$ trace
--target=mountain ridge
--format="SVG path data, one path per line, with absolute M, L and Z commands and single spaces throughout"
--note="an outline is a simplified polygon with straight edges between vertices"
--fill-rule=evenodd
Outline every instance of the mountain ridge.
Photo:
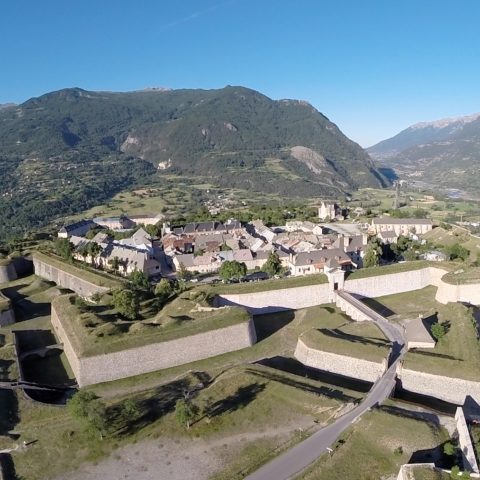
M 217 90 L 168 89 L 130 92 L 90 92 L 77 87 L 60 90 L 32 98 L 20 105 L 0 110 L 0 222 L 5 228 L 15 228 L 13 217 L 23 229 L 62 215 L 75 213 L 107 200 L 120 191 L 134 186 L 163 181 L 164 176 L 174 176 L 223 188 L 233 188 L 251 191 L 252 195 L 273 194 L 287 198 L 292 196 L 303 197 L 338 196 L 362 186 L 380 187 L 389 183 L 362 148 L 343 134 L 338 127 L 308 102 L 301 100 L 272 100 L 259 92 L 240 86 L 228 86 Z

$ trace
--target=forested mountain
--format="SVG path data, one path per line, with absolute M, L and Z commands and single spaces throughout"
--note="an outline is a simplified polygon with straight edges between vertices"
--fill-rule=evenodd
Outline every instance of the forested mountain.
M 391 167 L 405 176 L 447 187 L 465 189 L 479 188 L 480 184 L 480 112 L 471 116 L 452 119 L 445 119 L 434 122 L 422 123 L 415 125 L 393 137 L 367 149 L 374 158 Z
M 89 92 L 76 88 L 62 90 L 31 99 L 21 105 L 0 110 L 0 236 L 10 229 L 28 228 L 64 214 L 71 214 L 100 202 L 122 190 L 137 185 L 144 185 L 167 174 L 193 178 L 220 186 L 247 189 L 253 192 L 303 196 L 333 195 L 362 186 L 381 186 L 388 182 L 376 169 L 370 157 L 355 143 L 350 140 L 331 122 L 307 102 L 291 100 L 274 101 L 248 88 L 230 86 L 219 90 L 179 90 L 157 89 L 125 93 L 103 92 Z

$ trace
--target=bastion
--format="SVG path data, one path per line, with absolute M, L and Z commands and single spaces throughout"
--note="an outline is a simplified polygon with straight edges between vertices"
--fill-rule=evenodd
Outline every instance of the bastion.
M 10 259 L 0 259 L 0 284 L 10 282 L 15 280 L 18 278 L 16 270 L 12 260 Z
M 71 290 L 84 298 L 88 298 L 96 293 L 101 294 L 121 285 L 120 281 L 116 281 L 82 269 L 66 263 L 58 259 L 42 253 L 36 252 L 33 256 L 34 270 L 36 275 L 50 281 L 54 282 L 60 287 Z
M 169 368 L 201 360 L 252 346 L 256 341 L 256 332 L 252 318 L 244 311 L 244 315 L 239 317 L 237 312 L 237 320 L 225 321 L 225 327 L 185 336 L 178 338 L 162 340 L 162 335 L 152 336 L 153 340 L 149 338 L 150 343 L 135 347 L 116 350 L 114 345 L 113 352 L 101 354 L 94 354 L 82 348 L 82 342 L 78 337 L 78 333 L 71 329 L 76 320 L 69 317 L 65 302 L 69 302 L 71 296 L 65 295 L 53 300 L 52 305 L 51 319 L 55 334 L 64 346 L 64 350 L 80 387 L 111 381 Z M 229 309 L 221 309 L 222 314 L 228 319 Z

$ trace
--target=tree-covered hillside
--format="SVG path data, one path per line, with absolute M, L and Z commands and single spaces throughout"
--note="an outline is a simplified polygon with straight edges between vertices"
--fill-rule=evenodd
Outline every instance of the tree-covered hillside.
M 236 187 L 259 193 L 277 193 L 287 197 L 293 194 L 308 197 L 334 195 L 363 186 L 380 186 L 388 181 L 377 171 L 369 156 L 356 144 L 343 135 L 339 128 L 306 102 L 288 100 L 274 101 L 257 92 L 241 87 L 227 87 L 220 90 L 193 90 L 145 91 L 124 93 L 89 92 L 76 88 L 62 90 L 31 99 L 21 105 L 0 110 L 0 237 L 36 226 L 62 215 L 75 213 L 105 200 L 122 190 L 159 181 L 165 175 L 193 178 L 223 187 Z

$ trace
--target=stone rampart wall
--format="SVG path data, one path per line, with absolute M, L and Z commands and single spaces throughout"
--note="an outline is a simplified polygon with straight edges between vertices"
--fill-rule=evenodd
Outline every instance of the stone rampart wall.
M 125 378 L 189 363 L 211 357 L 252 346 L 256 341 L 256 334 L 254 324 L 252 319 L 242 323 L 227 327 L 173 340 L 107 354 L 89 357 L 78 357 L 63 328 L 53 305 L 52 304 L 52 323 L 59 340 L 64 344 L 64 350 L 80 387 Z
M 451 285 L 440 280 L 447 271 L 436 267 L 427 267 L 422 269 L 350 280 L 345 281 L 345 290 L 356 295 L 373 298 L 422 289 L 430 285 L 437 286 L 436 300 L 443 303 L 460 301 L 480 305 L 480 285 Z M 217 306 L 230 305 L 244 306 L 251 314 L 255 315 L 286 310 L 306 308 L 330 302 L 328 283 L 309 286 L 242 294 L 219 294 L 217 302 Z
M 329 284 L 310 285 L 309 286 L 275 290 L 261 292 L 242 294 L 221 294 L 218 298 L 218 306 L 231 305 L 229 306 L 237 305 L 246 308 L 251 314 L 255 315 L 275 312 L 287 310 L 293 310 L 329 303 Z
M 79 295 L 86 298 L 90 297 L 96 293 L 102 294 L 110 290 L 109 288 L 97 285 L 77 277 L 72 274 L 53 266 L 34 257 L 33 261 L 34 265 L 35 274 L 49 281 L 55 282 L 59 286 L 73 291 Z
M 475 453 L 466 419 L 462 407 L 458 407 L 456 411 L 455 417 L 459 439 L 459 442 L 462 454 L 463 466 L 464 470 L 475 473 L 479 473 L 478 465 L 476 460 Z
M 6 265 L 0 265 L 0 284 L 5 283 L 7 283 L 16 280 L 18 277 L 13 262 L 10 262 Z
M 465 401 L 466 396 L 470 395 L 477 403 L 480 403 L 480 383 L 456 378 L 434 375 L 402 368 L 398 366 L 397 371 L 401 380 L 402 388 L 409 391 L 438 398 L 445 401 L 458 405 L 463 405 Z
M 366 381 L 374 383 L 385 371 L 386 366 L 386 362 L 378 363 L 322 351 L 311 348 L 305 345 L 305 343 L 299 338 L 294 354 L 296 359 L 305 365 L 314 368 L 336 374 Z

